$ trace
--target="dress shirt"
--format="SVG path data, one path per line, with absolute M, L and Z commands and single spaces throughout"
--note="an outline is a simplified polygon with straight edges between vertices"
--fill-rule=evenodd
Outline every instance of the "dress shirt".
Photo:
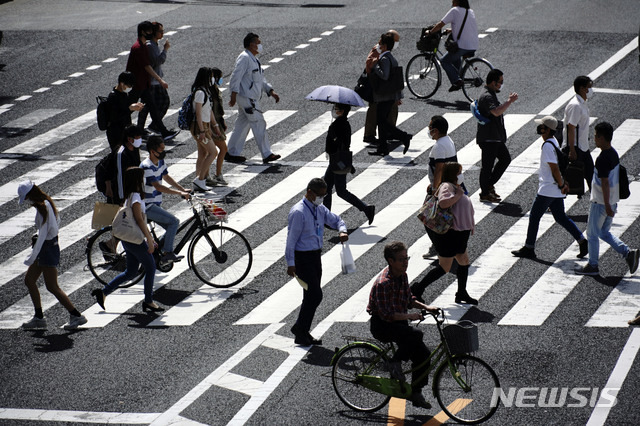
M 272 86 L 268 83 L 258 60 L 249 50 L 245 50 L 237 57 L 234 69 L 231 76 L 229 86 L 231 91 L 235 92 L 241 96 L 254 100 L 259 100 L 263 92 L 267 94 L 272 90 Z
M 288 215 L 288 230 L 285 253 L 285 256 L 288 266 L 295 266 L 295 251 L 307 251 L 320 250 L 323 245 L 323 236 L 325 224 L 332 228 L 337 229 L 341 232 L 347 232 L 346 226 L 342 219 L 336 214 L 332 212 L 323 205 L 316 206 L 304 197 L 300 202 L 293 206 Z

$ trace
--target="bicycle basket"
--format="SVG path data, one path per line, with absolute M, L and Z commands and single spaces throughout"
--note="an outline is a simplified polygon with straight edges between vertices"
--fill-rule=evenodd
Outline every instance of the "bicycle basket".
M 441 37 L 441 33 L 426 35 L 425 32 L 434 28 L 431 26 L 422 29 L 420 37 L 416 44 L 417 49 L 423 52 L 428 52 L 426 51 L 432 52 L 437 49 L 440 43 Z
M 477 326 L 472 321 L 464 320 L 455 324 L 449 325 L 443 328 L 443 332 L 449 349 L 452 354 L 457 354 L 468 353 L 477 351 L 479 347 L 479 343 Z
M 217 205 L 213 200 L 209 199 L 202 200 L 198 200 L 202 207 L 201 217 L 204 222 L 227 222 L 228 214 L 225 209 Z

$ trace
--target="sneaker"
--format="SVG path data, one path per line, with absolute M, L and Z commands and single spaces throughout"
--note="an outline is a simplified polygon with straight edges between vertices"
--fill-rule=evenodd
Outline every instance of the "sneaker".
M 630 250 L 625 258 L 626 261 L 629 267 L 630 273 L 634 274 L 638 268 L 640 255 L 640 250 L 636 249 L 634 250 Z
M 497 197 L 493 194 L 489 193 L 489 194 L 479 196 L 481 202 L 496 203 L 502 202 L 501 201 L 501 199 Z
M 76 316 L 70 314 L 70 319 L 68 324 L 64 325 L 63 329 L 68 330 L 74 330 L 78 328 L 79 326 L 87 323 L 87 319 L 84 315 Z
M 212 187 L 216 186 L 217 182 L 212 178 L 208 176 L 207 176 L 205 180 L 206 185 Z
M 170 129 L 164 134 L 162 136 L 164 141 L 170 140 L 176 137 L 180 132 L 180 130 Z
M 492 186 L 490 190 L 490 192 L 494 197 L 501 198 L 501 196 L 495 192 L 495 187 Z
M 392 378 L 396 380 L 403 381 L 404 383 L 405 379 L 405 376 L 402 370 L 402 366 L 400 361 L 388 361 L 387 364 L 387 368 L 391 377 Z
M 577 258 L 584 258 L 588 253 L 588 241 L 585 239 L 581 239 L 583 240 L 579 241 L 579 253 L 577 256 Z
M 167 252 L 162 256 L 161 261 L 164 262 L 178 262 L 182 260 L 186 256 L 180 255 L 176 255 L 175 253 L 171 252 Z
M 206 185 L 206 184 L 205 180 L 203 180 L 195 179 L 193 182 L 193 186 L 195 191 L 203 192 L 210 191 L 212 188 Z
M 428 409 L 432 408 L 431 404 L 427 402 L 422 394 L 421 390 L 417 390 L 412 394 L 411 399 L 412 404 L 417 407 L 421 408 Z
M 574 270 L 575 274 L 580 275 L 598 276 L 599 274 L 599 270 L 597 264 L 596 266 L 590 265 L 592 264 L 588 264 L 583 267 L 579 267 Z
M 534 250 L 535 249 L 524 246 L 518 250 L 512 251 L 513 256 L 518 257 L 524 258 L 535 259 L 536 255 Z
M 47 326 L 47 324 L 46 319 L 42 318 L 39 318 L 34 316 L 31 320 L 21 325 L 24 330 L 46 330 Z
M 217 175 L 212 178 L 212 181 L 216 182 L 216 186 L 227 186 L 228 184 L 228 182 L 223 178 L 222 174 L 218 175 Z

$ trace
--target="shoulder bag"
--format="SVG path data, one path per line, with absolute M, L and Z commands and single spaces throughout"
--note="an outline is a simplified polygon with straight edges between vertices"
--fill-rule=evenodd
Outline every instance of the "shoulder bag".
M 420 209 L 417 216 L 420 221 L 428 228 L 434 232 L 440 234 L 445 234 L 450 229 L 453 224 L 453 216 L 451 208 L 442 209 L 439 205 L 437 193 L 438 194 L 442 185 L 442 183 L 434 195 L 428 195 L 423 206 Z
M 446 50 L 450 53 L 454 53 L 458 51 L 459 50 L 458 43 L 458 42 L 453 40 L 453 36 L 451 32 L 445 41 L 445 46 Z M 458 33 L 457 39 L 458 41 L 460 37 L 466 22 L 469 11 L 469 9 L 466 9 L 466 11 L 464 19 L 460 29 Z
M 141 244 L 145 239 L 144 233 L 143 233 L 135 219 L 132 208 L 130 205 L 132 197 L 131 194 L 127 203 L 118 210 L 112 223 L 112 235 L 120 240 L 135 244 Z M 146 215 L 145 217 L 145 223 L 146 221 Z
M 368 102 L 373 102 L 373 89 L 369 80 L 368 74 L 364 71 L 358 78 L 356 86 L 354 87 L 354 91 L 364 100 Z

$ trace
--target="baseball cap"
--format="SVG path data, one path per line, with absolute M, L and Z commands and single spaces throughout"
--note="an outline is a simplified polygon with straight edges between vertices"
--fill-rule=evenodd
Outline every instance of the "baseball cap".
M 546 116 L 541 119 L 536 119 L 533 121 L 537 124 L 542 124 L 549 128 L 553 130 L 556 130 L 558 125 L 557 119 L 551 116 Z
M 31 190 L 33 188 L 34 184 L 31 180 L 27 180 L 20 183 L 18 187 L 19 203 L 19 204 L 23 204 L 25 200 L 26 196 Z

